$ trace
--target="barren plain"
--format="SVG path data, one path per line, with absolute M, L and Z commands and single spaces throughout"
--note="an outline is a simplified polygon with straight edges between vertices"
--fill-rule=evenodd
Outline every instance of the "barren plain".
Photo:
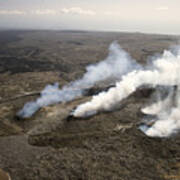
M 90 99 L 92 95 L 104 89 L 104 84 L 99 84 L 89 90 L 86 95 L 71 102 L 53 105 L 42 108 L 31 118 L 23 119 L 18 119 L 15 114 L 22 108 L 25 103 L 38 97 L 40 91 L 48 84 L 58 82 L 62 86 L 82 76 L 87 65 L 98 62 L 106 58 L 109 44 L 115 40 L 136 60 L 143 65 L 147 63 L 151 56 L 162 53 L 163 50 L 178 44 L 180 37 L 176 36 L 151 34 L 133 33 L 70 31 L 0 31 L 0 168 L 8 172 L 13 180 L 104 180 L 108 179 L 119 180 L 180 180 L 180 134 L 167 138 L 151 138 L 146 136 L 137 128 L 142 119 L 140 109 L 154 90 L 139 90 L 121 103 L 119 108 L 114 111 L 106 113 L 100 113 L 93 117 L 86 119 L 77 119 L 69 118 L 69 114 L 77 105 Z M 27 93 L 34 93 L 34 96 L 28 96 Z

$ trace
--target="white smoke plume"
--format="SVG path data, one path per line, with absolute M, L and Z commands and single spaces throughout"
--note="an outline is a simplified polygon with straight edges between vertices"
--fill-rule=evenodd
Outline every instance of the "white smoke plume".
M 151 115 L 157 115 L 164 112 L 169 112 L 169 111 L 173 105 L 174 102 L 173 101 L 174 90 L 173 92 L 172 87 L 169 91 L 169 92 L 168 96 L 164 99 L 163 100 L 159 93 L 161 92 L 158 92 L 156 98 L 157 98 L 156 102 L 152 104 L 141 109 L 141 110 L 144 114 Z
M 161 101 L 143 109 L 143 113 L 146 108 L 147 113 L 149 113 L 153 114 L 157 116 L 157 121 L 149 128 L 148 128 L 144 125 L 141 127 L 139 128 L 142 130 L 147 134 L 145 135 L 152 136 L 165 137 L 175 133 L 180 129 L 180 109 L 179 111 L 180 105 L 180 97 L 179 86 L 178 89 L 172 90 L 168 96 L 164 101 Z
M 133 69 L 135 68 L 138 69 L 141 67 L 136 62 L 136 61 L 131 58 L 128 53 L 121 48 L 118 44 L 117 42 L 114 42 L 110 45 L 109 50 L 109 54 L 107 58 L 99 63 L 87 66 L 86 71 L 87 71 L 82 78 L 73 82 L 72 82 L 65 86 L 60 89 L 59 88 L 57 82 L 53 85 L 49 85 L 45 87 L 45 89 L 41 92 L 41 96 L 37 100 L 33 102 L 29 102 L 24 105 L 23 109 L 18 112 L 17 115 L 23 118 L 31 117 L 39 108 L 49 105 L 61 102 L 65 102 L 73 100 L 75 98 L 82 96 L 83 92 L 83 89 L 92 87 L 97 82 L 106 80 L 110 78 L 116 79 L 120 79 L 122 75 L 127 73 Z
M 108 92 L 103 92 L 93 97 L 91 101 L 85 103 L 78 106 L 72 114 L 76 117 L 84 117 L 89 116 L 95 114 L 100 111 L 104 111 L 111 110 L 115 106 L 123 99 L 127 97 L 135 91 L 138 87 L 146 85 L 150 85 L 154 87 L 158 85 L 171 86 L 175 86 L 173 85 L 179 86 L 180 82 L 180 78 L 179 74 L 180 70 L 180 49 L 178 49 L 175 54 L 169 51 L 164 51 L 163 55 L 153 62 L 152 68 L 146 68 L 146 70 L 136 70 L 129 73 L 123 76 L 121 81 L 117 83 L 115 87 L 111 88 Z M 150 128 L 147 126 L 140 128 L 149 136 L 154 136 L 165 137 L 170 135 L 177 131 L 180 127 L 180 103 L 179 98 L 180 100 L 180 96 L 179 90 L 176 96 L 177 101 L 176 107 L 173 107 L 170 100 L 172 95 L 171 94 L 163 101 L 155 104 L 148 108 L 144 109 L 144 111 L 150 111 L 153 115 L 153 113 L 158 115 L 158 120 Z M 170 106 L 170 112 L 165 110 Z

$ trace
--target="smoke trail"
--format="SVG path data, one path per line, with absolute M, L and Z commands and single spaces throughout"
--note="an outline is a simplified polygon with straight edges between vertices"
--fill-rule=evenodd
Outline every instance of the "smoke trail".
M 180 70 L 180 48 L 175 55 L 169 51 L 164 51 L 164 55 L 153 62 L 153 67 L 145 70 L 136 70 L 122 77 L 122 80 L 116 84 L 116 87 L 112 88 L 107 92 L 103 92 L 98 95 L 94 96 L 90 102 L 87 102 L 78 106 L 72 114 L 76 117 L 83 117 L 95 114 L 99 111 L 110 110 L 123 99 L 127 97 L 132 93 L 139 87 L 143 85 L 149 85 L 153 86 L 162 85 L 168 86 L 168 85 L 172 86 L 180 84 L 180 78 L 179 74 Z M 180 106 L 179 96 L 180 94 L 178 90 L 177 97 L 178 101 L 177 104 L 178 108 L 171 107 L 171 112 L 170 114 L 165 111 L 166 107 L 171 106 L 170 103 L 171 95 L 169 95 L 167 99 L 162 103 L 155 105 L 160 106 L 159 110 L 155 113 L 158 113 L 158 119 L 151 128 L 145 127 L 140 128 L 148 135 L 151 136 L 167 136 L 177 131 L 180 127 L 180 110 L 178 109 Z M 148 109 L 152 109 L 152 107 Z
M 157 96 L 156 99 L 157 97 L 157 102 L 152 104 L 149 106 L 142 108 L 141 110 L 144 114 L 153 115 L 157 115 L 164 112 L 169 112 L 169 111 L 171 108 L 173 104 L 173 99 L 174 91 L 171 89 L 173 88 L 169 89 L 169 93 L 167 97 L 164 99 L 162 99 L 161 94 L 158 94 L 161 92 L 158 92 L 156 96 Z
M 41 96 L 37 100 L 33 102 L 29 102 L 24 105 L 23 109 L 18 112 L 17 115 L 23 118 L 30 117 L 41 107 L 60 102 L 65 102 L 70 101 L 77 97 L 82 96 L 83 92 L 83 89 L 92 87 L 94 84 L 100 81 L 106 80 L 109 78 L 120 79 L 122 75 L 127 73 L 133 69 L 133 68 L 140 69 L 140 65 L 137 64 L 136 61 L 131 58 L 128 53 L 123 50 L 116 42 L 114 42 L 110 45 L 109 50 L 109 54 L 107 58 L 99 63 L 87 66 L 86 71 L 87 71 L 81 79 L 75 81 L 70 83 L 66 86 L 62 87 L 62 89 L 59 89 L 57 83 L 53 85 L 49 85 L 45 87 L 45 89 L 41 92 Z
M 164 116 L 159 116 L 157 122 L 156 120 L 152 127 L 148 128 L 143 130 L 146 135 L 153 137 L 165 137 L 169 136 L 174 133 L 178 132 L 178 131 L 180 128 L 180 110 L 177 108 L 172 108 L 171 113 L 169 114 L 164 114 Z
M 180 90 L 178 86 L 178 91 L 176 88 L 175 90 L 170 92 L 170 94 L 167 98 L 166 100 L 161 102 L 162 103 L 160 112 L 157 115 L 158 118 L 153 125 L 149 128 L 147 128 L 143 129 L 143 131 L 146 135 L 151 136 L 165 137 L 177 132 L 180 128 L 180 109 L 179 111 L 180 105 Z M 158 105 L 159 104 L 154 104 L 154 106 Z M 141 130 L 141 127 L 140 128 Z

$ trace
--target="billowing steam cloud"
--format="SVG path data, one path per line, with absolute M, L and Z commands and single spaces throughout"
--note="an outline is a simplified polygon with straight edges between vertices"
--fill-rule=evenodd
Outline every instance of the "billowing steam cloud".
M 153 115 L 155 116 L 161 113 L 165 112 L 169 112 L 169 111 L 174 104 L 175 106 L 174 97 L 175 90 L 172 86 L 169 90 L 168 88 L 168 93 L 167 97 L 163 99 L 163 98 L 158 90 L 155 95 L 156 95 L 156 102 L 148 106 L 141 109 L 141 111 L 145 114 L 149 115 Z M 160 90 L 163 91 L 163 89 Z
M 131 58 L 116 42 L 114 42 L 110 45 L 109 49 L 109 53 L 108 57 L 104 60 L 98 63 L 93 65 L 89 65 L 86 69 L 87 72 L 86 72 L 82 78 L 76 81 L 70 83 L 66 86 L 65 86 L 61 89 L 60 90 L 57 83 L 53 84 L 55 85 L 50 85 L 46 86 L 44 90 L 41 92 L 41 96 L 37 100 L 33 102 L 29 102 L 24 105 L 23 109 L 19 111 L 17 115 L 23 118 L 30 117 L 41 107 L 53 104 L 60 102 L 65 102 L 70 101 L 77 97 L 81 96 L 83 93 L 83 89 L 91 87 L 97 82 L 105 80 L 109 78 L 120 79 L 122 75 L 126 74 L 134 68 L 139 69 L 140 67 L 141 66 L 137 65 L 136 61 Z
M 95 114 L 100 111 L 104 111 L 111 110 L 115 106 L 123 99 L 127 97 L 132 93 L 139 87 L 143 85 L 150 85 L 154 87 L 158 85 L 173 86 L 180 86 L 180 78 L 179 74 L 180 70 L 180 48 L 177 50 L 176 48 L 176 54 L 169 51 L 164 51 L 164 53 L 161 57 L 154 61 L 151 68 L 146 68 L 146 70 L 135 70 L 123 76 L 121 81 L 117 83 L 115 87 L 111 88 L 108 92 L 103 92 L 98 95 L 94 96 L 90 102 L 87 102 L 78 106 L 72 114 L 76 117 L 82 117 L 89 116 Z M 155 122 L 150 128 L 147 125 L 139 128 L 145 132 L 149 136 L 156 136 L 163 137 L 168 136 L 173 133 L 180 129 L 180 89 L 178 88 L 175 96 L 176 101 L 175 106 L 172 102 L 172 96 L 171 92 L 166 99 L 156 103 L 142 110 L 147 113 L 156 114 L 158 119 Z
M 147 127 L 143 125 L 143 126 L 139 128 L 144 131 L 148 136 L 154 136 L 165 137 L 177 132 L 180 128 L 180 109 L 179 111 L 180 103 L 180 90 L 178 86 L 178 90 L 176 87 L 173 92 L 172 90 L 164 101 L 160 101 L 150 106 L 143 109 L 141 110 L 144 112 L 148 114 L 152 114 L 157 116 L 157 122 L 156 120 L 152 127 L 148 128 Z

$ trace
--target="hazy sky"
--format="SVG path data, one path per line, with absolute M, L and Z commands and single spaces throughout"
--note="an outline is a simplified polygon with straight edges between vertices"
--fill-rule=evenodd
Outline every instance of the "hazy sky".
M 95 30 L 127 31 L 135 31 L 155 33 L 159 33 L 180 34 L 180 0 L 0 0 L 0 28 L 10 28 L 45 29 L 72 29 Z

